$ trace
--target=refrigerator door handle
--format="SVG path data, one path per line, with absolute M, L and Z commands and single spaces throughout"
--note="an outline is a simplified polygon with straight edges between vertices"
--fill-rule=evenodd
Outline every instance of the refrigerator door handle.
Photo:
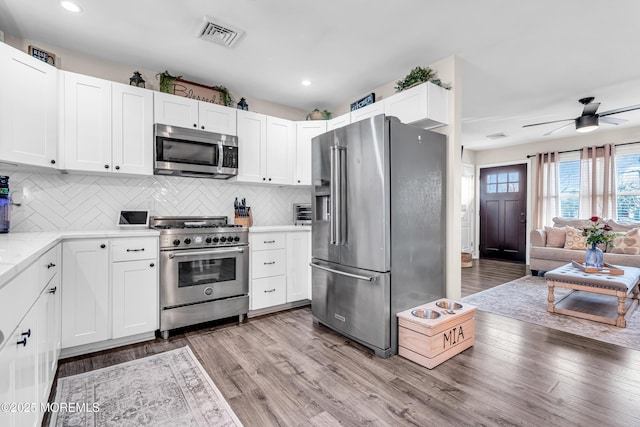
M 338 195 L 337 195 L 339 203 L 337 207 L 337 215 L 338 221 L 336 225 L 337 233 L 337 242 L 340 246 L 346 244 L 347 215 L 346 214 L 346 185 L 347 181 L 346 174 L 346 147 L 337 147 L 338 173 L 339 178 L 337 182 L 338 188 Z
M 374 276 L 364 276 L 345 272 L 318 265 L 319 264 L 311 263 L 309 265 L 314 268 L 341 275 L 361 280 L 368 281 L 373 281 L 377 278 Z
M 330 146 L 330 173 L 331 177 L 330 188 L 330 199 L 329 201 L 330 205 L 329 210 L 330 244 L 334 245 L 338 244 L 337 229 L 336 225 L 338 214 L 337 216 L 338 193 L 337 195 L 339 165 L 338 150 L 336 146 Z

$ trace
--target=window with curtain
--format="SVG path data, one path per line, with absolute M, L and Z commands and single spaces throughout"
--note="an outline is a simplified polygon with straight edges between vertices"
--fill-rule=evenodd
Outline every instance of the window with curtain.
M 640 221 L 640 144 L 627 147 L 618 147 L 614 153 L 610 179 L 605 183 L 605 168 L 601 164 L 604 160 L 604 154 L 598 153 L 596 157 L 582 158 L 580 152 L 562 153 L 558 155 L 558 196 L 560 207 L 560 216 L 568 218 L 587 218 L 593 215 L 604 216 L 622 221 Z M 584 193 L 589 192 L 603 197 L 605 184 L 614 184 L 608 195 L 594 204 L 584 198 Z M 596 179 L 596 184 L 588 184 L 584 181 Z M 607 214 L 602 213 L 605 205 L 608 205 Z

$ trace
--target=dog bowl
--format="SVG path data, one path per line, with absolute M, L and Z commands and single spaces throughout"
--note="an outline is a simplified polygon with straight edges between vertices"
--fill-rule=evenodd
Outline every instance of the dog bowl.
M 440 313 L 437 312 L 432 310 L 426 309 L 416 309 L 411 311 L 411 314 L 416 317 L 427 319 L 435 319 L 439 317 L 440 317 Z
M 441 300 L 436 302 L 436 306 L 443 309 L 450 310 L 458 310 L 462 308 L 462 304 L 452 301 Z

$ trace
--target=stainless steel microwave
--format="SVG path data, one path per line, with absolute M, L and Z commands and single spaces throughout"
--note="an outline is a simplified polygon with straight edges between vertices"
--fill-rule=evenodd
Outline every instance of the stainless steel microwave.
M 227 179 L 237 175 L 238 169 L 238 140 L 236 136 L 222 134 L 161 124 L 154 124 L 155 141 L 154 150 L 154 175 L 173 175 L 193 177 Z

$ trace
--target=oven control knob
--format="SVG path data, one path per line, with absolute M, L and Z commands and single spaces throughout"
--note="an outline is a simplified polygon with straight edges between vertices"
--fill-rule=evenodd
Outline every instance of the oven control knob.
M 205 295 L 209 296 L 213 294 L 213 289 L 211 287 L 207 287 L 206 289 L 205 287 L 204 293 Z
M 219 239 L 218 237 L 213 237 L 212 241 L 214 242 L 212 243 L 218 243 Z
M 184 238 L 184 242 L 185 244 L 189 244 L 191 243 L 191 239 L 190 238 L 186 238 L 185 240 Z
M 174 246 L 178 246 L 180 244 L 180 240 L 176 239 L 174 241 L 173 239 L 173 244 Z
M 209 244 L 212 242 L 212 238 L 211 237 L 207 237 L 205 240 L 206 243 Z
M 235 236 L 233 240 L 236 242 L 237 242 L 241 239 L 240 238 L 239 236 Z
M 225 242 L 227 241 L 227 238 L 223 236 L 223 237 L 220 238 L 220 242 L 224 243 Z

